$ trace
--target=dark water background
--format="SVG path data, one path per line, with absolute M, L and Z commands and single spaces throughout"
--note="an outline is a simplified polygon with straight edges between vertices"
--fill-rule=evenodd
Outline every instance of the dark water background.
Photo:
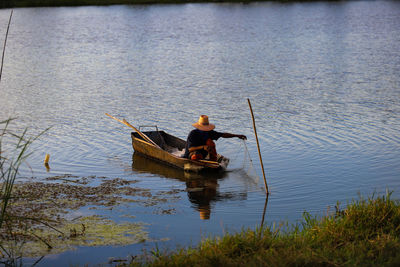
M 249 137 L 247 143 L 257 174 L 262 177 L 247 99 L 252 100 L 267 178 L 271 192 L 265 217 L 265 224 L 282 221 L 299 222 L 305 209 L 315 215 L 322 215 L 338 201 L 344 204 L 361 195 L 383 194 L 387 188 L 394 191 L 393 197 L 400 197 L 400 3 L 395 1 L 335 2 L 302 3 L 206 4 L 15 9 L 7 46 L 5 63 L 0 89 L 0 118 L 19 117 L 13 126 L 18 131 L 28 126 L 33 134 L 49 127 L 53 127 L 34 144 L 34 152 L 20 176 L 36 179 L 62 174 L 107 176 L 139 180 L 138 186 L 156 191 L 175 189 L 182 190 L 177 201 L 165 205 L 176 211 L 172 214 L 158 214 L 151 208 L 136 206 L 103 212 L 117 221 L 121 213 L 136 215 L 134 220 L 148 223 L 149 236 L 154 239 L 169 238 L 166 242 L 159 241 L 122 247 L 80 248 L 74 251 L 45 257 L 40 265 L 48 266 L 107 262 L 108 257 L 140 253 L 143 248 L 195 244 L 203 237 L 260 225 L 265 202 L 262 179 L 257 183 L 242 170 L 244 147 L 237 139 L 219 140 L 216 145 L 219 152 L 232 159 L 227 173 L 207 186 L 211 193 L 202 200 L 209 203 L 210 219 L 200 220 L 199 205 L 186 191 L 188 186 L 183 174 L 133 156 L 129 128 L 106 117 L 105 112 L 127 119 L 134 125 L 153 125 L 184 139 L 200 114 L 207 114 L 217 130 L 245 134 Z M 0 10 L 0 29 L 5 33 L 10 10 Z M 49 173 L 42 164 L 45 153 L 51 154 Z M 89 214 L 90 210 L 81 210 L 81 214 Z

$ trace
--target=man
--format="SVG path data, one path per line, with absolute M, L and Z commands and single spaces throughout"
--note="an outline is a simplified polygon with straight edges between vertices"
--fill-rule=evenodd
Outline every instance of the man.
M 192 130 L 189 134 L 187 139 L 185 152 L 184 157 L 189 159 L 196 160 L 208 159 L 212 161 L 217 161 L 217 154 L 215 146 L 214 140 L 218 140 L 220 137 L 225 138 L 231 138 L 236 137 L 246 141 L 247 137 L 245 135 L 241 135 L 228 133 L 223 133 L 214 131 L 215 125 L 210 123 L 207 115 L 201 115 L 197 123 L 192 124 L 196 129 Z

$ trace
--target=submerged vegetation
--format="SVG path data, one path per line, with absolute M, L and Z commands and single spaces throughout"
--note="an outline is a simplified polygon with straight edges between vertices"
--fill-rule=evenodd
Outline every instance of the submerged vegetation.
M 122 266 L 276 266 L 400 266 L 400 202 L 390 199 L 390 193 L 385 196 L 376 198 L 362 199 L 354 201 L 343 210 L 336 206 L 336 212 L 325 216 L 321 218 L 313 217 L 308 213 L 304 213 L 303 223 L 295 226 L 288 230 L 273 226 L 255 230 L 245 230 L 236 234 L 228 234 L 220 238 L 210 238 L 203 241 L 195 248 L 184 248 L 172 253 L 163 252 L 159 250 L 153 250 L 150 256 L 143 256 L 141 260 Z
M 123 207 L 132 203 L 147 207 L 153 207 L 156 214 L 165 214 L 162 204 L 173 202 L 178 199 L 179 190 L 163 191 L 154 193 L 147 189 L 131 186 L 139 181 L 119 178 L 95 177 L 97 176 L 80 177 L 66 174 L 59 176 L 48 177 L 42 181 L 27 181 L 15 184 L 7 211 L 9 215 L 4 226 L 0 231 L 0 247 L 7 251 L 18 249 L 17 253 L 19 257 L 38 257 L 50 254 L 54 254 L 73 249 L 78 246 L 103 246 L 107 245 L 120 246 L 142 242 L 150 240 L 145 229 L 146 224 L 139 222 L 130 222 L 136 217 L 131 214 L 123 214 L 116 222 L 104 216 L 95 215 L 105 211 Z

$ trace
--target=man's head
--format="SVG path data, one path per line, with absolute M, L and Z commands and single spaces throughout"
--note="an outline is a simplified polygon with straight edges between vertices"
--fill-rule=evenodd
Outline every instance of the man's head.
M 210 124 L 209 121 L 208 116 L 204 115 L 201 115 L 199 118 L 198 122 L 191 124 L 196 128 L 202 131 L 210 131 L 214 129 L 215 127 L 215 125 L 214 124 Z

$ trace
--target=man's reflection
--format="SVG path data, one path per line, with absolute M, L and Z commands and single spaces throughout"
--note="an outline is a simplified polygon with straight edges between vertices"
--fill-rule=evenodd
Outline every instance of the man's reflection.
M 217 198 L 217 190 L 218 184 L 217 179 L 213 178 L 209 179 L 203 178 L 193 178 L 186 181 L 187 190 L 189 199 L 191 203 L 193 203 L 195 208 L 199 211 L 201 219 L 206 220 L 210 218 L 211 210 L 211 201 L 215 201 Z
M 135 171 L 144 172 L 148 172 L 169 178 L 177 179 L 186 183 L 189 201 L 193 204 L 193 206 L 199 213 L 201 219 L 206 220 L 210 219 L 212 203 L 223 199 L 242 200 L 247 198 L 247 192 L 235 193 L 231 192 L 221 193 L 217 190 L 219 186 L 218 182 L 226 176 L 226 173 L 218 173 L 212 172 L 204 174 L 191 173 L 164 165 L 154 160 L 149 159 L 137 153 L 133 153 L 133 158 L 132 169 Z

